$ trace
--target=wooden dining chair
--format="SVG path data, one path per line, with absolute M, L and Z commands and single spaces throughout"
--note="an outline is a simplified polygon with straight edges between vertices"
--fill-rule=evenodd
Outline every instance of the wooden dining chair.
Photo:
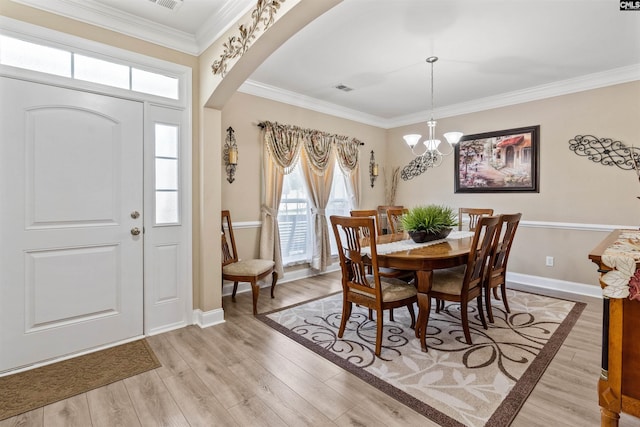
M 404 207 L 400 205 L 380 205 L 377 207 L 378 213 L 378 217 L 380 220 L 380 224 L 381 224 L 380 228 L 383 234 L 391 233 L 388 222 L 387 211 L 390 209 L 401 209 Z
M 375 229 L 376 235 L 382 235 L 382 227 L 378 213 L 378 211 L 374 209 L 370 210 L 351 210 L 349 214 L 353 217 L 369 217 L 374 218 L 375 222 Z M 365 229 L 363 232 L 367 232 Z M 364 237 L 369 237 L 368 235 Z
M 460 231 L 463 230 L 463 225 L 464 219 L 468 217 L 469 218 L 467 230 L 470 231 L 474 231 L 478 222 L 481 217 L 485 216 L 489 216 L 493 215 L 494 209 L 485 208 L 459 208 L 458 221 L 458 228 Z
M 506 292 L 506 279 L 507 265 L 511 248 L 516 231 L 522 215 L 520 212 L 516 214 L 505 214 L 499 216 L 500 220 L 493 243 L 489 260 L 488 271 L 486 275 L 484 295 L 485 295 L 485 306 L 489 322 L 493 323 L 494 321 L 491 304 L 491 293 L 493 292 L 494 298 L 499 299 L 497 293 L 497 288 L 500 288 L 503 304 L 507 313 L 510 313 Z
M 379 273 L 382 277 L 391 278 L 395 278 L 409 282 L 415 278 L 415 272 L 382 267 L 379 269 Z M 378 210 L 351 210 L 350 213 L 351 217 L 370 217 L 375 219 L 375 229 L 376 233 L 375 236 L 381 235 L 382 233 L 381 223 Z M 371 237 L 366 233 L 370 232 L 366 229 L 362 229 L 363 237 Z M 390 313 L 390 320 L 394 321 L 393 312 L 391 308 Z
M 409 212 L 409 208 L 404 208 L 389 208 L 386 212 L 388 228 L 390 233 L 392 234 L 403 230 L 401 219 L 403 215 Z
M 484 315 L 482 299 L 483 289 L 485 284 L 486 268 L 497 228 L 499 223 L 499 216 L 485 216 L 480 218 L 476 227 L 466 265 L 464 269 L 445 269 L 433 271 L 432 285 L 429 295 L 439 301 L 451 301 L 460 303 L 461 320 L 465 338 L 467 344 L 472 344 L 468 319 L 468 302 L 475 298 L 479 315 L 484 329 L 488 328 Z
M 370 237 L 376 235 L 374 219 L 370 217 L 355 217 L 331 216 L 330 219 L 338 248 L 342 274 L 343 302 L 342 316 L 338 336 L 342 338 L 354 303 L 376 312 L 376 332 L 375 355 L 380 357 L 383 331 L 383 311 L 404 306 L 408 308 L 411 319 L 411 329 L 415 328 L 415 314 L 413 304 L 417 302 L 417 290 L 414 286 L 398 279 L 382 277 L 379 272 L 375 239 L 364 237 L 363 229 L 368 231 Z M 368 246 L 369 254 L 362 252 L 363 246 Z
M 252 289 L 253 309 L 253 315 L 257 315 L 257 304 L 260 288 L 257 282 L 272 274 L 271 294 L 271 298 L 274 298 L 274 293 L 278 275 L 275 269 L 275 264 L 274 260 L 256 259 L 239 260 L 236 248 L 236 244 L 229 210 L 222 210 L 222 272 L 223 280 L 233 281 L 232 301 L 235 301 L 235 297 L 239 282 L 246 282 L 250 283 Z
M 459 231 L 462 231 L 465 223 L 467 224 L 466 231 L 474 231 L 480 218 L 484 216 L 489 216 L 493 215 L 494 210 L 489 208 L 459 208 L 458 217 L 458 227 Z M 444 308 L 444 301 L 440 301 L 436 300 L 435 305 L 437 313 Z M 458 273 L 462 272 L 465 266 L 453 267 L 453 269 L 459 270 Z M 468 222 L 463 220 L 468 217 Z

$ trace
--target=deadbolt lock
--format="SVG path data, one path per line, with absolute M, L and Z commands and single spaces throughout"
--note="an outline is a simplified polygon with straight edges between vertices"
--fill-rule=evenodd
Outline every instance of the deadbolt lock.
M 131 218 L 135 219 L 139 218 L 140 214 L 139 212 L 134 210 L 135 211 L 132 211 L 130 215 L 131 215 Z

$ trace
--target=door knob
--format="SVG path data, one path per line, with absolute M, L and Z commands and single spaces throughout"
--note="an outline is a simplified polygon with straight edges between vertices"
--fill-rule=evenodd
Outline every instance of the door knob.
M 141 231 L 138 227 L 135 227 L 131 229 L 131 234 L 135 236 L 139 235 Z

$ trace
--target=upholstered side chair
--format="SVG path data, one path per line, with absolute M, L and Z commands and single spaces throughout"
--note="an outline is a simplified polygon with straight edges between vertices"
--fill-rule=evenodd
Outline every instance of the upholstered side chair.
M 257 315 L 257 304 L 260 288 L 258 282 L 270 275 L 272 276 L 271 291 L 271 298 L 274 298 L 275 288 L 278 276 L 275 270 L 275 264 L 274 260 L 256 259 L 239 260 L 237 252 L 236 245 L 230 213 L 228 210 L 223 210 L 221 231 L 222 237 L 222 272 L 223 280 L 233 281 L 232 301 L 235 302 L 235 298 L 239 282 L 246 282 L 250 283 L 252 289 L 253 309 L 253 315 Z

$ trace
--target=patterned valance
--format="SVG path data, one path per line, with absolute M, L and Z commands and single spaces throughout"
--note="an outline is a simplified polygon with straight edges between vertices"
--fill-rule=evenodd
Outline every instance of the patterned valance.
M 316 175 L 324 175 L 334 150 L 340 168 L 345 175 L 349 177 L 358 164 L 359 155 L 358 147 L 363 144 L 357 139 L 325 132 L 272 122 L 264 121 L 260 125 L 264 130 L 264 140 L 267 150 L 277 166 L 285 174 L 291 173 L 296 164 L 300 154 L 300 150 L 304 149 L 311 169 Z

